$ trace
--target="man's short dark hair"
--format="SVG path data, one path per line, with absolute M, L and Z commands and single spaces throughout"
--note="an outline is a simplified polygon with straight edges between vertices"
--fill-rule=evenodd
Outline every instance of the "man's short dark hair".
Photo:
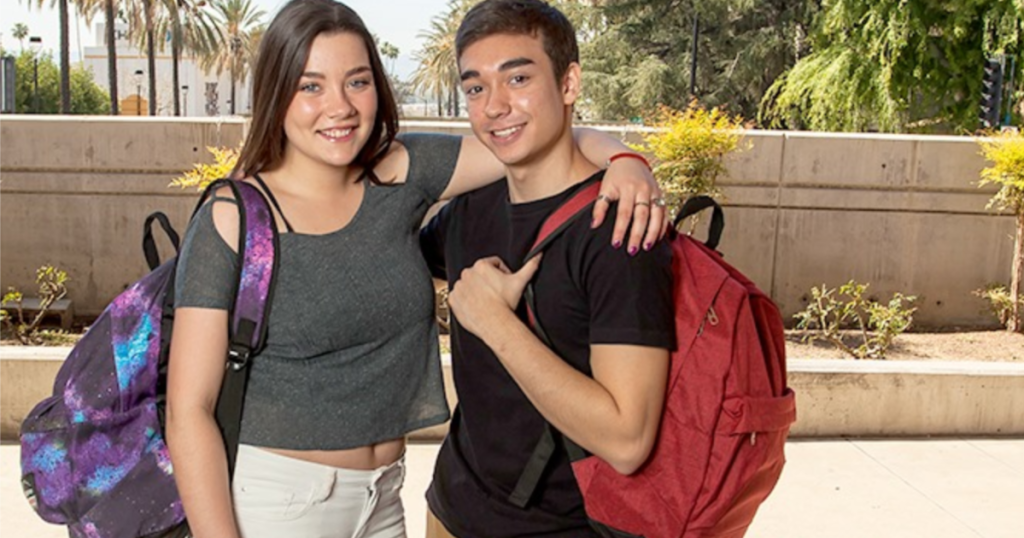
M 491 36 L 502 34 L 527 35 L 541 38 L 545 52 L 551 60 L 556 80 L 561 80 L 570 64 L 579 61 L 579 52 L 574 28 L 565 15 L 555 8 L 540 0 L 486 0 L 471 9 L 464 18 L 457 32 L 455 43 L 457 58 L 460 58 L 467 48 L 478 41 Z

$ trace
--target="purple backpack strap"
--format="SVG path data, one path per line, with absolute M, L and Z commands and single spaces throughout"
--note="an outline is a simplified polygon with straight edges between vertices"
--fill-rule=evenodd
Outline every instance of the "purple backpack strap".
M 257 188 L 245 182 L 232 180 L 219 180 L 209 186 L 203 196 L 204 200 L 221 187 L 230 188 L 239 204 L 238 275 L 234 306 L 229 318 L 229 346 L 225 375 L 217 405 L 216 418 L 225 442 L 229 473 L 233 472 L 239 441 L 243 405 L 251 358 L 262 349 L 267 328 L 275 274 L 279 263 L 278 234 L 273 216 L 267 200 Z

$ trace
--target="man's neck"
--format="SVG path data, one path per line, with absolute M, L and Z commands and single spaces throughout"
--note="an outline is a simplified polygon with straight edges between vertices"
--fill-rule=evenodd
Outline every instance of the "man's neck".
M 600 169 L 585 159 L 569 131 L 566 136 L 562 137 L 545 152 L 529 163 L 518 166 L 506 166 L 506 175 L 511 203 L 525 203 L 553 196 L 595 174 Z

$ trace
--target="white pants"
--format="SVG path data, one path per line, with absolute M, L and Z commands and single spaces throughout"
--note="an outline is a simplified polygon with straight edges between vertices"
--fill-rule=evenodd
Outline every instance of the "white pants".
M 370 471 L 337 468 L 287 457 L 246 445 L 240 445 L 232 487 L 235 514 L 243 538 L 406 538 L 403 507 L 400 495 L 405 473 L 404 457 L 392 464 Z

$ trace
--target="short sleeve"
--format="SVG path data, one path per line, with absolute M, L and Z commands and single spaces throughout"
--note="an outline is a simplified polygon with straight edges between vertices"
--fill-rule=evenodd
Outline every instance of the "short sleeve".
M 197 307 L 230 310 L 232 306 L 232 295 L 237 272 L 237 255 L 220 235 L 216 229 L 213 219 L 213 204 L 219 202 L 235 204 L 234 200 L 218 198 L 200 208 L 198 212 L 189 224 L 178 259 L 175 280 L 175 307 Z
M 437 201 L 449 184 L 456 167 L 461 149 L 462 138 L 458 136 L 428 133 L 405 133 L 398 138 L 405 147 L 409 156 L 409 168 L 406 184 L 419 190 L 426 201 L 431 204 Z
M 610 247 L 614 219 L 607 219 L 599 229 L 586 235 L 580 255 L 582 271 L 579 277 L 589 303 L 590 317 L 590 344 L 622 344 L 647 346 L 671 349 L 675 348 L 673 299 L 672 260 L 671 247 L 666 241 L 659 241 L 651 251 L 642 250 L 634 256 L 630 256 L 623 250 Z M 614 206 L 608 210 L 610 215 L 616 214 Z

